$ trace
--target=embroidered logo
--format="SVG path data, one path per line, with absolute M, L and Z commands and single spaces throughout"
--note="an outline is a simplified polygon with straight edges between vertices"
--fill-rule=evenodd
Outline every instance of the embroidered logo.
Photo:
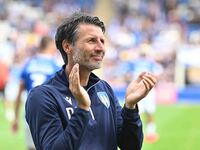
M 68 102 L 72 105 L 72 102 L 71 97 L 67 96 L 66 95 L 65 100 Z
M 106 92 L 97 92 L 97 94 L 101 102 L 102 102 L 108 109 L 110 105 L 110 101 L 108 96 Z

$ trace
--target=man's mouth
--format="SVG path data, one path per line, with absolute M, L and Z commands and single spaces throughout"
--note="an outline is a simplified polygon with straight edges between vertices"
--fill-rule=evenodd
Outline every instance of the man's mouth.
M 102 56 L 93 56 L 92 58 L 97 61 L 102 61 Z
M 102 61 L 103 57 L 103 55 L 92 55 L 92 58 L 96 61 Z

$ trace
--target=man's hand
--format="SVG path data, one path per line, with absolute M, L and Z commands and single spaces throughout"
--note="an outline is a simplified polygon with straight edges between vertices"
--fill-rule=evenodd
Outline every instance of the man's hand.
M 153 88 L 157 81 L 156 77 L 152 74 L 144 72 L 140 74 L 137 79 L 131 82 L 128 87 L 126 92 L 126 96 L 125 105 L 126 107 L 131 109 L 135 108 L 135 104 L 138 102 L 147 95 L 152 88 Z
M 90 105 L 91 105 L 91 101 L 88 94 L 84 88 L 80 85 L 79 69 L 79 65 L 77 64 L 75 65 L 74 65 L 69 75 L 69 88 L 71 91 L 76 100 L 77 100 L 78 104 L 79 107 L 88 111 L 89 111 Z

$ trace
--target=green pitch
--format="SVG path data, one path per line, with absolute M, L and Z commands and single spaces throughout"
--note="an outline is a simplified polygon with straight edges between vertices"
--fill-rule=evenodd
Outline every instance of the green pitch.
M 200 111 L 200 105 L 193 105 L 179 104 L 175 104 L 177 105 L 163 106 L 159 106 L 157 110 L 156 116 L 157 124 L 158 131 L 160 135 L 160 139 L 157 143 L 153 144 L 148 144 L 144 142 L 143 149 L 141 150 L 196 150 L 200 149 L 200 141 L 199 143 L 200 135 L 200 121 L 199 117 Z
M 153 144 L 148 144 L 144 142 L 142 150 L 196 150 L 200 149 L 200 141 L 199 143 L 200 135 L 200 105 L 195 105 L 175 104 L 177 105 L 163 106 L 159 105 L 156 113 L 156 117 L 158 129 L 160 135 L 160 139 L 157 143 Z M 0 103 L 0 150 L 25 150 L 25 146 L 24 142 L 25 140 L 24 136 L 23 123 L 23 119 L 21 119 L 21 125 L 19 131 L 16 135 L 12 134 L 10 128 L 11 124 L 5 118 L 3 112 L 2 103 Z
M 0 150 L 26 150 L 26 148 L 24 142 L 25 138 L 24 137 L 23 123 L 24 123 L 22 120 L 22 115 L 21 116 L 21 121 L 19 127 L 20 128 L 18 132 L 15 134 L 12 133 L 11 128 L 11 122 L 6 119 L 4 113 L 3 105 L 2 104 L 2 100 L 0 100 Z M 22 111 L 21 110 L 21 115 L 22 113 Z

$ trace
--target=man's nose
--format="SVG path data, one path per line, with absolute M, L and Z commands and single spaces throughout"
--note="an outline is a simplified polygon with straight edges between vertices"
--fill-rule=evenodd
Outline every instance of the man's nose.
M 104 43 L 103 43 L 99 40 L 96 45 L 96 49 L 99 50 L 103 50 L 104 51 L 105 50 L 105 46 Z

